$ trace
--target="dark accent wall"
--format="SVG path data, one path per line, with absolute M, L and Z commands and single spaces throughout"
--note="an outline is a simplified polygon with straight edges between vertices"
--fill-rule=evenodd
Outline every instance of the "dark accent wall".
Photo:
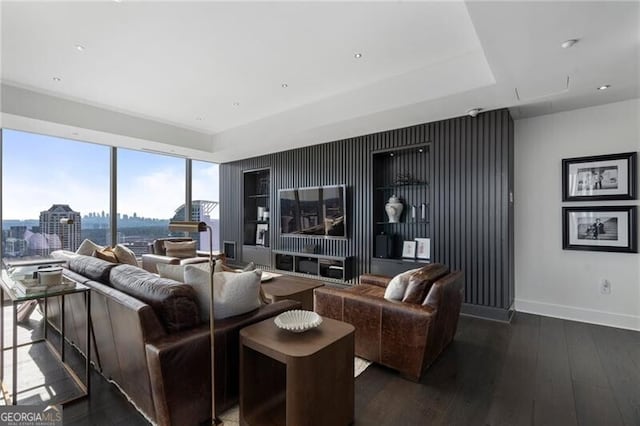
M 514 125 L 507 109 L 484 112 L 473 119 L 467 116 L 393 130 L 222 164 L 220 168 L 221 190 L 221 240 L 237 241 L 240 254 L 242 238 L 242 173 L 246 170 L 271 167 L 271 216 L 273 225 L 278 224 L 277 189 L 285 188 L 338 184 L 348 185 L 348 239 L 340 240 L 281 237 L 277 226 L 272 227 L 271 249 L 301 251 L 305 244 L 318 243 L 322 254 L 354 257 L 354 277 L 369 271 L 374 237 L 373 209 L 384 209 L 384 205 L 374 206 L 372 152 L 423 143 L 430 143 L 429 173 L 430 223 L 428 233 L 432 239 L 432 259 L 465 273 L 465 303 L 506 310 L 511 307 L 514 297 L 513 244 L 513 206 L 509 195 L 513 191 Z

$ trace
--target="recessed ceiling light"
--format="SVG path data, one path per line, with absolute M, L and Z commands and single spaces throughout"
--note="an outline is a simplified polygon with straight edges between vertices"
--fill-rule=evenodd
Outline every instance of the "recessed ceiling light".
M 608 85 L 603 85 L 597 88 L 597 90 L 602 91 L 607 89 L 611 87 L 611 85 L 607 84 Z
M 75 49 L 81 52 L 85 50 L 85 47 L 83 45 L 77 44 L 75 45 Z
M 59 77 L 53 77 L 53 81 L 57 82 L 61 82 L 63 80 Z
M 286 83 L 282 83 L 281 87 L 283 88 L 287 88 L 288 86 L 288 84 Z
M 564 49 L 570 48 L 576 44 L 577 42 L 578 44 L 579 39 L 568 39 L 561 43 L 561 47 Z
M 355 53 L 354 56 L 357 60 L 358 59 L 362 57 L 362 54 L 360 53 Z
M 238 102 L 233 102 L 233 106 L 237 107 L 238 106 L 241 104 Z
M 392 151 L 389 155 L 391 156 L 389 157 L 394 157 L 395 153 L 393 152 Z

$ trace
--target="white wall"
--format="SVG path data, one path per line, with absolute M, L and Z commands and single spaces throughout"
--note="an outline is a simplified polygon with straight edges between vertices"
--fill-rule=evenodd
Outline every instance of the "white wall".
M 627 101 L 515 121 L 515 265 L 516 269 L 515 306 L 517 311 L 527 312 L 631 329 L 640 330 L 640 258 L 638 254 L 562 250 L 562 206 L 614 205 L 639 205 L 638 200 L 626 201 L 563 203 L 561 191 L 561 160 L 565 158 L 635 151 L 640 151 L 640 98 Z M 604 278 L 612 283 L 611 295 L 600 294 L 600 283 Z

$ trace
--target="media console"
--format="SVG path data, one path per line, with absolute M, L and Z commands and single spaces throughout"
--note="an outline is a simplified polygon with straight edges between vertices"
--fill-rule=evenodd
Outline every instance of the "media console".
M 324 255 L 309 253 L 292 252 L 277 250 L 273 250 L 275 257 L 275 269 L 284 271 L 304 274 L 317 277 L 321 279 L 325 278 L 334 280 L 345 281 L 350 279 L 352 274 L 351 265 L 352 257 L 345 257 Z

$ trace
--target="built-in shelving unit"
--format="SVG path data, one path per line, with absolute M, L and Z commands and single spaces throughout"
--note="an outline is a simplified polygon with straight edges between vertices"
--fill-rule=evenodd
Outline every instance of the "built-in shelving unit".
M 278 250 L 274 250 L 275 260 L 275 269 L 285 272 L 296 273 L 308 275 L 315 278 L 342 281 L 350 280 L 352 273 L 351 257 L 332 256 L 309 253 L 291 252 Z
M 253 262 L 258 265 L 270 267 L 271 263 L 271 252 L 270 248 L 272 230 L 270 226 L 271 214 L 271 189 L 270 168 L 246 171 L 243 175 L 243 237 L 242 262 Z
M 403 242 L 421 238 L 430 238 L 430 153 L 430 144 L 426 143 L 398 149 L 373 152 L 373 184 L 374 192 L 372 209 L 374 242 L 371 260 L 371 272 L 386 275 L 394 275 L 405 270 L 416 268 L 430 260 L 420 259 L 401 259 Z M 385 205 L 393 194 L 403 203 L 403 212 L 398 222 L 391 222 L 385 211 Z M 392 239 L 391 254 L 375 246 L 376 236 L 386 234 Z

